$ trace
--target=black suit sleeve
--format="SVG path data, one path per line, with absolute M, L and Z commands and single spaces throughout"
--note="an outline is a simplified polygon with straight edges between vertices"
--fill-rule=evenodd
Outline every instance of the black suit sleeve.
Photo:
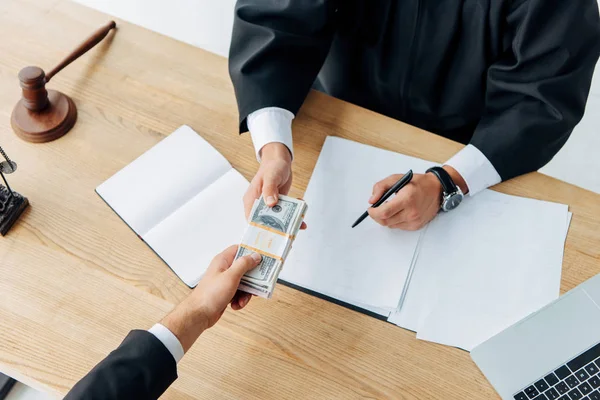
M 136 330 L 130 332 L 118 348 L 112 352 L 72 388 L 65 398 L 67 400 L 149 399 L 157 399 L 177 379 L 176 363 L 174 358 L 164 345 L 152 334 L 146 331 Z
M 551 160 L 564 144 L 583 115 L 594 69 L 600 50 L 600 27 L 597 0 L 514 0 L 508 10 L 506 24 L 505 51 L 503 57 L 490 67 L 487 74 L 486 105 L 485 112 L 474 134 L 471 143 L 483 152 L 493 165 L 503 180 L 537 170 Z
M 259 109 L 272 106 L 284 108 L 296 114 L 301 106 L 325 60 L 333 39 L 335 8 L 334 0 L 238 0 L 235 7 L 234 23 L 229 58 L 229 70 L 238 103 L 241 133 L 247 131 L 246 119 L 249 114 Z

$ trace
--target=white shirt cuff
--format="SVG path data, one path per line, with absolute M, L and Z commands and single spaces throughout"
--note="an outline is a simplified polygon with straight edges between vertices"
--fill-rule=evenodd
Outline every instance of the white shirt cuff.
M 177 363 L 182 359 L 184 355 L 184 351 L 182 346 L 177 337 L 167 328 L 163 325 L 157 323 L 147 331 L 152 334 L 163 343 L 163 344 L 172 355 Z
M 293 160 L 292 121 L 294 118 L 294 114 L 287 110 L 277 107 L 266 107 L 253 112 L 247 118 L 247 123 L 255 149 L 257 159 L 260 163 L 261 158 L 260 153 L 262 149 L 267 143 L 278 142 L 286 145 L 290 152 Z
M 501 177 L 486 156 L 477 148 L 473 145 L 469 144 L 457 153 L 449 160 L 444 164 L 452 167 L 462 176 L 466 183 L 469 190 L 469 195 L 472 196 L 485 189 L 501 182 Z

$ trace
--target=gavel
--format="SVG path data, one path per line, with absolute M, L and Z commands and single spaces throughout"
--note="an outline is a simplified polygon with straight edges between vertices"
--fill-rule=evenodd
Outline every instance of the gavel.
M 47 90 L 46 85 L 56 74 L 96 45 L 105 38 L 112 29 L 116 28 L 116 23 L 111 21 L 95 32 L 47 74 L 40 67 L 32 66 L 25 67 L 19 72 L 18 76 L 22 90 L 22 97 L 15 106 L 11 116 L 11 125 L 17 136 L 29 142 L 41 143 L 54 140 L 66 134 L 75 124 L 77 117 L 77 110 L 74 102 L 66 95 L 55 90 Z

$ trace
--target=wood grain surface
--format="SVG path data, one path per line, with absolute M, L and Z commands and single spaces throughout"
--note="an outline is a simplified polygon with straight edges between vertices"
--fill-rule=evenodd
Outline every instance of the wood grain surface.
M 34 144 L 21 141 L 11 132 L 9 114 L 20 96 L 17 72 L 27 64 L 50 68 L 97 27 L 111 17 L 65 0 L 2 0 L 0 10 L 0 142 L 20 168 L 11 177 L 11 187 L 29 197 L 31 206 L 6 238 L 0 239 L 0 370 L 36 388 L 59 397 L 120 342 L 131 328 L 148 329 L 190 291 L 94 193 L 94 188 L 181 125 L 188 124 L 216 148 L 249 180 L 258 169 L 249 135 L 237 136 L 237 110 L 225 59 L 119 20 L 118 29 L 92 50 L 55 76 L 47 87 L 67 93 L 78 106 L 78 122 L 69 134 L 51 143 Z M 204 334 L 179 365 L 179 378 L 163 397 L 167 399 L 494 399 L 498 397 L 465 351 L 416 340 L 413 333 L 279 285 L 271 301 L 256 299 L 242 312 L 227 311 L 218 325 Z M 312 92 L 294 123 L 295 153 L 293 196 L 302 196 L 326 136 L 333 135 L 442 163 L 460 149 L 461 145 L 319 93 Z M 501 192 L 569 204 L 574 215 L 566 246 L 561 290 L 565 292 L 600 271 L 600 196 L 534 172 L 496 187 Z

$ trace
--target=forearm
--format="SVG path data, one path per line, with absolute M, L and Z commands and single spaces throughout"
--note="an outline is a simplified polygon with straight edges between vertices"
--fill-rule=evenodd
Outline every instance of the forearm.
M 248 303 L 249 298 L 235 297 L 242 276 L 260 263 L 261 259 L 260 255 L 254 254 L 235 259 L 237 246 L 231 246 L 223 252 L 215 257 L 192 293 L 160 322 L 147 331 L 136 330 L 131 332 L 118 348 L 110 354 L 80 380 L 66 396 L 67 400 L 158 399 L 177 377 L 177 363 L 203 332 L 217 322 L 229 304 L 239 310 Z
M 182 347 L 184 353 L 188 351 L 199 337 L 208 327 L 208 323 L 206 317 L 201 313 L 195 310 L 188 298 L 181 303 L 170 313 L 162 319 L 160 323 L 175 335 Z

